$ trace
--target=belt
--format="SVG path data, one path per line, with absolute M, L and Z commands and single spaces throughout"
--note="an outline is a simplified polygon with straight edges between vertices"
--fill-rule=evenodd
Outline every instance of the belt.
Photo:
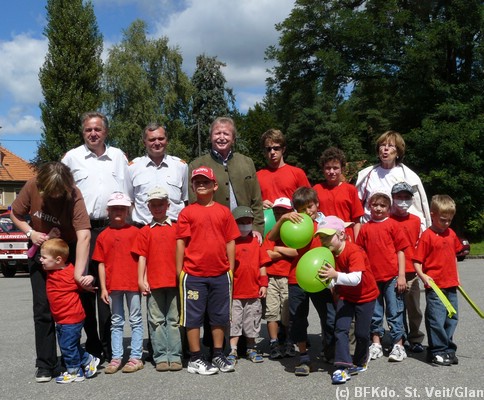
M 109 225 L 109 219 L 105 218 L 107 219 L 92 219 L 90 220 L 91 228 L 94 229 L 101 228 L 105 227 Z

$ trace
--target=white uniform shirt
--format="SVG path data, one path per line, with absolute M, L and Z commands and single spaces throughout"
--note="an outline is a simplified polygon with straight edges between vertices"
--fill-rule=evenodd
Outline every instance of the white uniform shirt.
M 110 195 L 117 190 L 128 194 L 129 185 L 128 162 L 126 157 L 120 149 L 114 147 L 106 146 L 105 152 L 99 157 L 94 153 L 84 144 L 67 152 L 60 161 L 69 167 L 74 177 L 75 182 L 83 196 L 90 219 L 103 219 L 107 218 L 107 202 Z
M 149 210 L 146 202 L 149 190 L 157 186 L 163 187 L 167 191 L 170 205 L 167 211 L 167 216 L 173 220 L 177 220 L 179 212 L 184 208 L 186 200 L 188 202 L 188 166 L 184 161 L 177 157 L 166 154 L 158 167 L 149 157 L 145 155 L 134 160 L 129 167 L 130 187 L 128 193 L 134 200 L 135 205 L 132 215 L 132 220 L 138 223 L 149 224 L 153 218 Z

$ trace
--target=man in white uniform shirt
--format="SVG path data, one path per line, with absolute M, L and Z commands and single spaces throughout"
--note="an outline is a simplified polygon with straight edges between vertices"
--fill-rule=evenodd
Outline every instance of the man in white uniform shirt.
M 168 136 L 164 127 L 155 123 L 151 123 L 144 130 L 142 139 L 146 149 L 147 155 L 135 159 L 129 166 L 130 186 L 128 193 L 133 200 L 135 205 L 132 215 L 132 220 L 136 225 L 141 226 L 148 224 L 152 221 L 152 215 L 149 210 L 146 202 L 149 191 L 156 186 L 161 186 L 167 191 L 169 200 L 169 207 L 167 211 L 167 216 L 173 221 L 177 221 L 179 212 L 186 206 L 188 199 L 188 166 L 184 161 L 177 157 L 166 154 L 166 148 L 168 144 Z
M 74 179 L 84 198 L 91 225 L 91 238 L 89 264 L 89 271 L 97 280 L 98 274 L 98 264 L 90 259 L 92 255 L 98 234 L 108 225 L 107 212 L 107 202 L 109 197 L 113 192 L 120 191 L 127 193 L 128 189 L 128 162 L 126 157 L 120 149 L 106 145 L 105 141 L 108 134 L 108 121 L 104 114 L 97 112 L 87 112 L 81 116 L 82 132 L 84 144 L 67 152 L 61 161 L 71 169 Z M 94 293 L 85 292 L 80 296 L 87 316 L 84 325 L 87 338 L 86 343 L 86 350 L 97 357 L 111 360 L 110 308 Z M 97 331 L 96 308 L 96 299 L 98 304 L 99 326 L 99 336 Z

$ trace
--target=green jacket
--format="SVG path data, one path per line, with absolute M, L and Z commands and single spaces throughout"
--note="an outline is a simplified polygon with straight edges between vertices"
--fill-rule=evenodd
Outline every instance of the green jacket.
M 246 206 L 252 208 L 254 215 L 254 229 L 263 234 L 264 232 L 264 218 L 261 194 L 259 183 L 256 174 L 256 170 L 252 159 L 239 153 L 233 153 L 229 156 L 227 167 L 211 152 L 196 159 L 189 164 L 189 175 L 190 179 L 193 170 L 201 166 L 206 166 L 213 169 L 218 185 L 218 189 L 214 194 L 214 200 L 230 208 L 230 199 L 229 180 L 234 192 L 238 206 Z M 196 201 L 196 197 L 190 184 L 189 195 L 190 204 Z

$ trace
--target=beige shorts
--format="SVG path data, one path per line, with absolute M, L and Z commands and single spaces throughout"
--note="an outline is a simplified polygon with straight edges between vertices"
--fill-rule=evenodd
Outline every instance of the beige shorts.
M 260 332 L 262 313 L 262 307 L 260 299 L 233 299 L 232 304 L 232 318 L 230 328 L 230 336 L 239 336 L 243 335 L 248 338 L 258 338 Z
M 264 318 L 268 321 L 281 321 L 284 326 L 289 326 L 288 293 L 288 277 L 269 276 L 269 284 L 267 289 L 265 313 Z

